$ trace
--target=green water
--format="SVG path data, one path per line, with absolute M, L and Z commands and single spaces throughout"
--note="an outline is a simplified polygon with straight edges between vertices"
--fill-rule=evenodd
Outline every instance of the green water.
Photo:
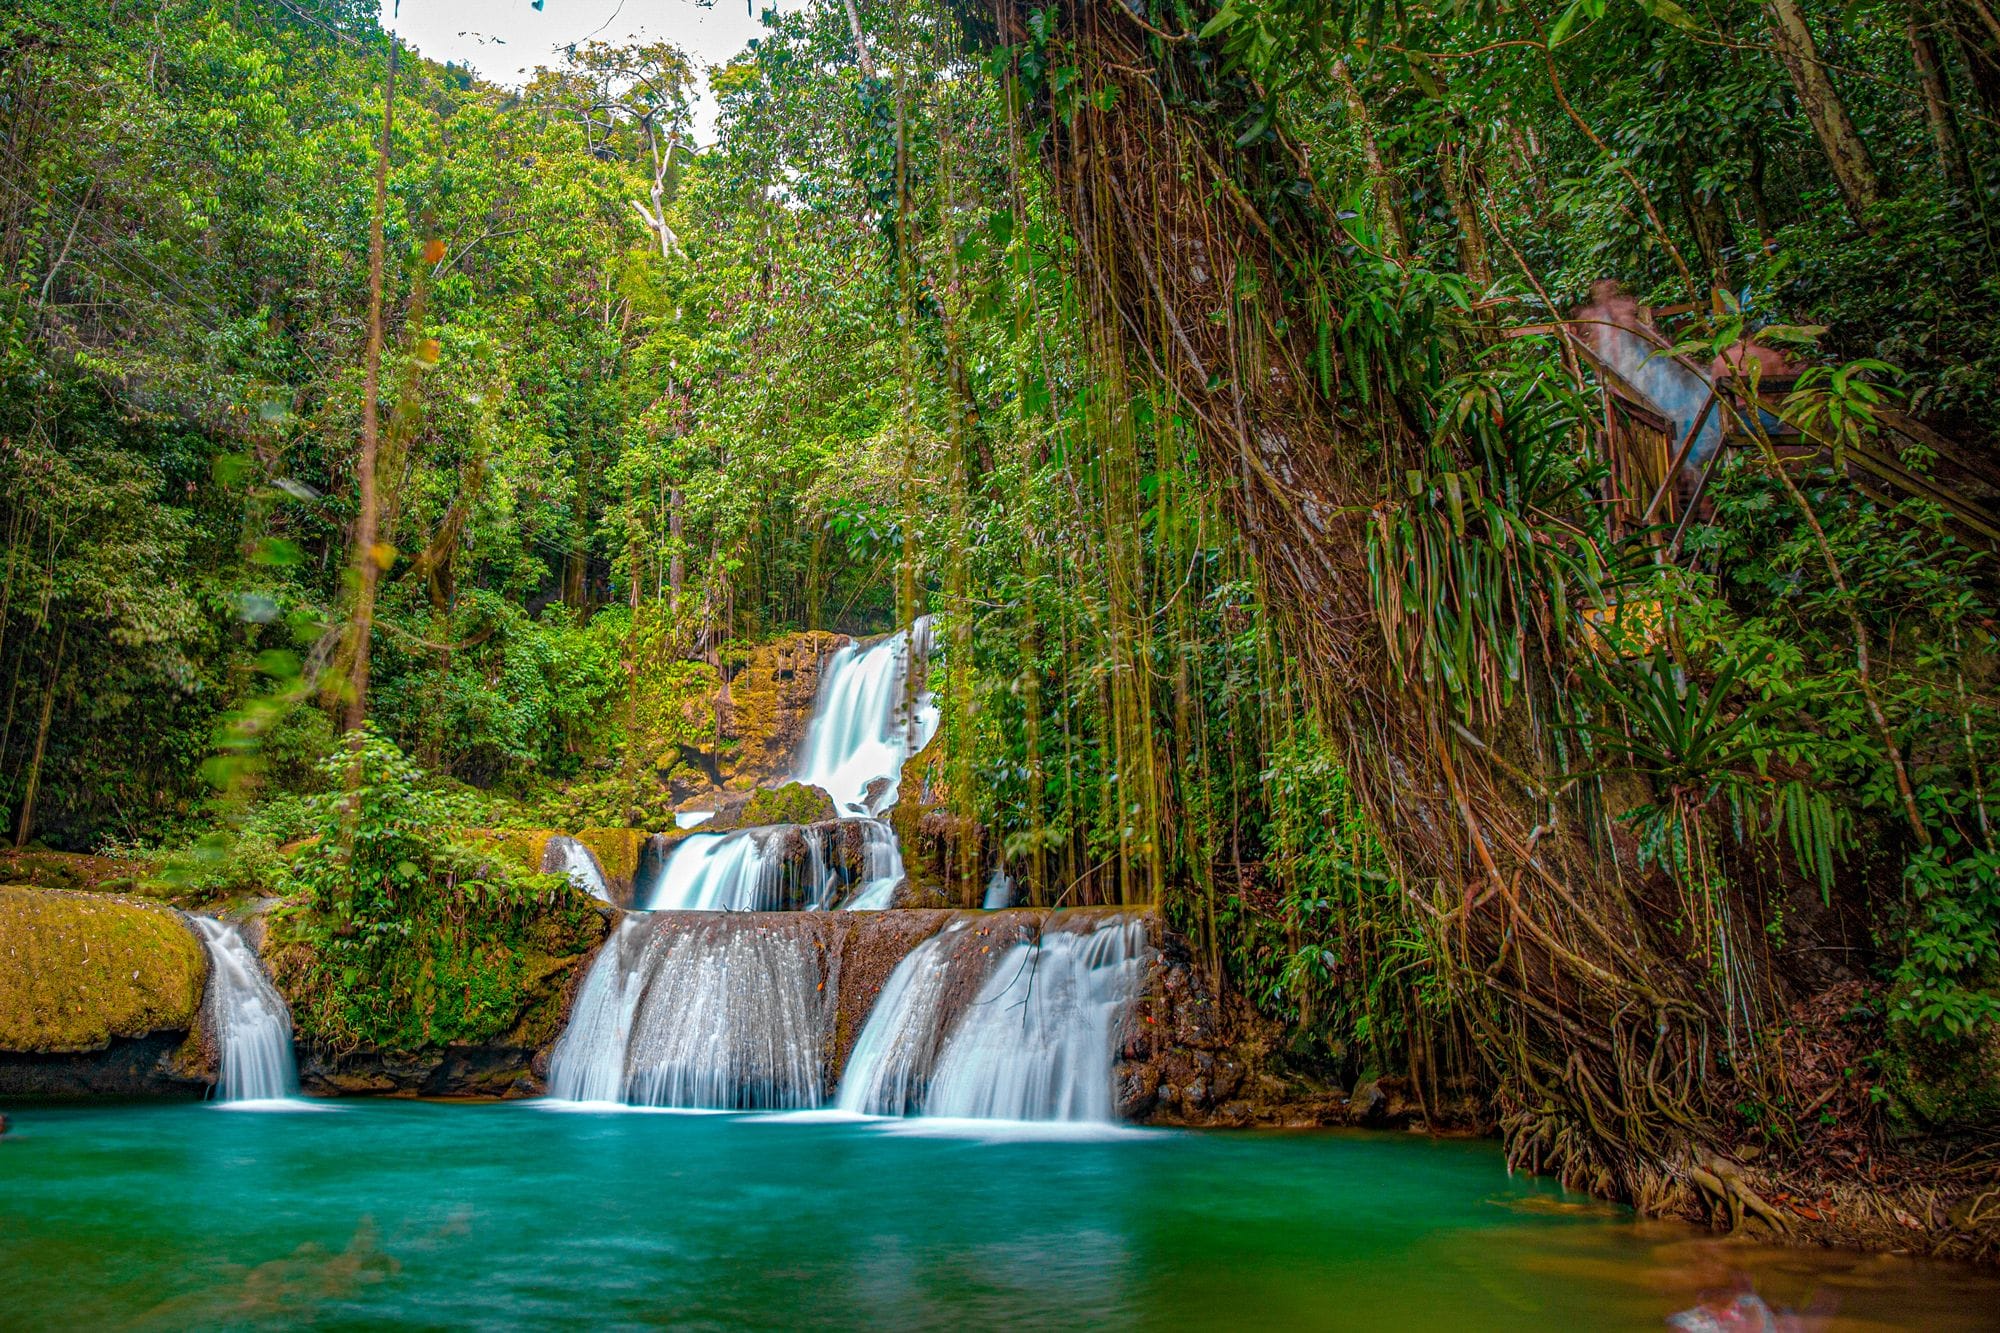
M 874 1124 L 728 1116 L 562 1112 L 531 1103 L 468 1106 L 349 1100 L 319 1113 L 247 1113 L 196 1104 L 10 1108 L 15 1130 L 0 1140 L 0 1328 L 70 1328 L 289 1325 L 1063 1328 L 1649 1328 L 1741 1273 L 1773 1304 L 1803 1305 L 1816 1291 L 1839 1306 L 1839 1327 L 1984 1327 L 2000 1319 L 2000 1280 L 1944 1265 L 1737 1247 L 1563 1194 L 1545 1182 L 1508 1178 L 1493 1145 L 1390 1135 L 1140 1132 L 1070 1142 L 919 1136 Z

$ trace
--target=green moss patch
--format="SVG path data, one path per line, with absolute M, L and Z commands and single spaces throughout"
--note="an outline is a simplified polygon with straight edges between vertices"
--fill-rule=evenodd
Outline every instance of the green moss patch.
M 822 788 L 799 783 L 789 783 L 774 789 L 761 789 L 753 794 L 740 815 L 739 822 L 742 826 L 781 824 L 805 825 L 833 820 L 838 816 L 832 799 Z
M 641 851 L 650 836 L 645 830 L 625 828 L 584 828 L 573 836 L 595 855 L 608 882 L 614 887 L 630 889 Z
M 191 1029 L 196 1020 L 207 970 L 206 951 L 187 925 L 171 910 L 121 897 L 0 885 L 0 1050 L 54 1054 L 102 1049 L 114 1038 Z

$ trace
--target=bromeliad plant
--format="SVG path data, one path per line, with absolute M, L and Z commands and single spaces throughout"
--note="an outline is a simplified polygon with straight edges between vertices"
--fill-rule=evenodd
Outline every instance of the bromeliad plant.
M 1524 681 L 1524 657 L 1533 641 L 1547 658 L 1559 661 L 1579 603 L 1606 604 L 1609 569 L 1604 534 L 1588 500 L 1603 471 L 1582 449 L 1587 404 L 1574 387 L 1525 361 L 1464 374 L 1443 386 L 1427 471 L 1409 471 L 1403 496 L 1376 506 L 1370 528 L 1368 556 L 1374 607 L 1399 680 L 1442 690 L 1467 722 L 1496 722 Z M 1461 441 L 1469 466 L 1446 448 L 1450 440 Z

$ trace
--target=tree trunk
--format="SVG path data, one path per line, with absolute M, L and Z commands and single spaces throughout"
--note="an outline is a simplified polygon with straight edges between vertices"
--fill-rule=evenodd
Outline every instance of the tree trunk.
M 1411 249 L 1394 186 L 1394 181 L 1375 134 L 1370 113 L 1345 61 L 1335 63 L 1335 72 L 1351 122 L 1360 140 L 1371 186 L 1377 201 L 1378 216 L 1386 251 L 1393 256 L 1407 256 Z
M 1961 196 L 1970 194 L 1970 170 L 1951 101 L 1946 71 L 1931 32 L 1934 20 L 1913 0 L 1906 13 L 1906 31 L 1924 100 L 1926 115 L 1942 175 L 1948 187 Z
M 344 729 L 356 730 L 365 722 L 374 606 L 383 561 L 379 552 L 377 475 L 379 447 L 379 403 L 382 344 L 386 195 L 391 144 L 398 47 L 391 37 L 383 116 L 376 166 L 370 236 L 368 327 L 363 391 L 361 452 L 357 467 L 358 505 L 354 545 L 355 600 L 349 630 L 351 641 Z
M 1324 362 L 1320 332 L 1339 323 L 1340 229 L 1297 179 L 1298 159 L 1282 142 L 1217 152 L 1217 128 L 1247 114 L 1247 92 L 1212 80 L 1184 47 L 1157 48 L 1121 4 L 1068 0 L 1060 9 L 1085 92 L 1072 119 L 1045 123 L 1051 193 L 1077 240 L 1082 304 L 1098 346 L 1140 365 L 1179 398 L 1196 433 L 1202 467 L 1254 554 L 1266 606 L 1395 863 L 1413 925 L 1436 950 L 1437 984 L 1491 1063 L 1512 1159 L 1582 1186 L 1667 1207 L 1693 1207 L 1681 1164 L 1718 1136 L 1728 1110 L 1716 1056 L 1724 1019 L 1673 929 L 1678 893 L 1659 876 L 1604 874 L 1584 832 L 1590 821 L 1548 776 L 1557 768 L 1524 704 L 1480 737 L 1432 687 L 1398 678 L 1377 615 L 1369 553 L 1370 517 L 1403 502 L 1390 480 L 1427 465 L 1425 434 L 1376 374 L 1370 395 L 1322 388 L 1371 371 Z M 1000 0 L 1000 40 L 1025 43 L 1031 0 Z M 1167 106 L 1154 88 L 1194 90 Z M 1297 279 L 1297 274 L 1325 275 L 1332 292 Z M 1547 697 L 1545 669 L 1531 697 Z M 1246 265 L 1255 283 L 1233 280 Z
M 47 741 L 51 725 L 54 702 L 60 681 L 65 650 L 67 625 L 66 621 L 59 636 L 56 654 L 42 704 L 35 744 L 31 756 L 14 843 L 17 849 L 26 845 L 32 834 L 34 817 Z
M 859 17 L 856 0 L 845 0 L 845 9 L 856 48 L 857 62 L 863 77 L 871 80 L 876 77 L 876 68 L 869 51 Z
M 670 490 L 668 528 L 671 543 L 669 557 L 668 583 L 669 589 L 669 610 L 677 615 L 684 587 L 684 561 L 682 544 L 684 535 L 684 507 L 683 494 L 678 486 Z
M 1471 146 L 1455 139 L 1447 138 L 1440 141 L 1438 156 L 1444 187 L 1457 227 L 1457 245 L 1462 271 L 1482 295 L 1491 286 L 1493 275 L 1471 188 L 1476 169 L 1461 161 L 1461 153 L 1471 153 Z
M 1866 212 L 1881 198 L 1881 189 L 1874 165 L 1820 57 L 1800 0 L 1763 0 L 1774 47 L 1818 139 L 1850 216 L 1863 230 L 1873 230 Z

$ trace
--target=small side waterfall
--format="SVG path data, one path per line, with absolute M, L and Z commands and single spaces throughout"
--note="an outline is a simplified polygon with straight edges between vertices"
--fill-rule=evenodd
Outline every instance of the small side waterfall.
M 1150 949 L 1143 920 L 1125 918 L 1102 921 L 1094 930 L 1044 929 L 1038 939 L 1012 945 L 995 955 L 970 949 L 962 920 L 913 949 L 890 975 L 853 1049 L 836 1096 L 841 1109 L 869 1114 L 1042 1121 L 1109 1122 L 1115 1118 L 1113 1075 L 1120 1025 L 1138 995 Z M 976 978 L 977 994 L 955 1017 L 952 996 L 963 995 Z
M 826 789 L 842 817 L 877 816 L 896 802 L 903 763 L 928 743 L 938 726 L 939 712 L 927 689 L 910 698 L 910 665 L 929 658 L 931 620 L 925 615 L 908 630 L 889 635 L 866 647 L 851 643 L 838 650 L 826 665 L 795 780 Z
M 837 1092 L 836 1103 L 840 1110 L 861 1114 L 899 1116 L 919 1113 L 940 1043 L 946 999 L 952 975 L 947 945 L 964 924 L 955 922 L 942 933 L 923 941 L 901 960 L 884 985 L 851 1052 Z
M 1130 919 L 1105 923 L 1091 933 L 1044 932 L 1037 942 L 1018 944 L 1000 957 L 940 1053 L 923 1109 L 930 1116 L 1021 1120 L 1113 1121 L 1113 1071 L 1118 1023 L 1137 996 L 1147 944 L 1143 923 Z
M 818 954 L 809 936 L 748 920 L 663 914 L 627 918 L 600 953 L 578 996 L 570 1021 L 551 1058 L 549 1091 L 558 1100 L 705 1109 L 804 1109 L 822 1101 L 829 1006 Z
M 212 966 L 204 1002 L 204 1019 L 220 1050 L 220 1073 L 215 1095 L 219 1102 L 277 1101 L 295 1095 L 298 1088 L 292 1043 L 292 1026 L 288 1008 L 263 971 L 257 957 L 236 928 L 213 918 L 191 917 L 205 943 Z
M 577 888 L 608 904 L 612 901 L 606 877 L 594 853 L 578 839 L 564 835 L 557 835 L 549 838 L 544 848 L 541 866 L 542 873 L 564 873 Z
M 985 886 L 982 907 L 986 910 L 1001 910 L 1014 906 L 1015 884 L 1003 866 L 996 866 L 989 876 Z
M 854 891 L 843 905 L 844 910 L 877 910 L 891 908 L 895 893 L 905 880 L 905 870 L 898 841 L 893 830 L 884 819 L 870 818 L 857 821 L 861 826 L 863 842 L 861 878 Z

